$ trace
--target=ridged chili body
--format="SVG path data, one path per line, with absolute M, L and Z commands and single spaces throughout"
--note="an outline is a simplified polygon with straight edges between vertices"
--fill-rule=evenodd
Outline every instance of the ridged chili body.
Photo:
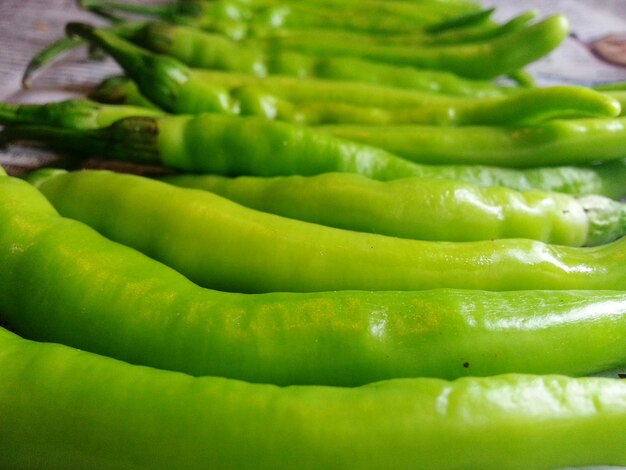
M 503 469 L 532 468 L 541 469 L 587 465 L 622 465 L 626 463 L 624 421 L 626 417 L 626 384 L 619 380 L 595 378 L 574 379 L 561 376 L 506 375 L 489 378 L 466 378 L 451 382 L 435 379 L 401 379 L 352 388 L 303 386 L 282 388 L 212 377 L 194 378 L 183 374 L 136 366 L 59 345 L 26 341 L 0 329 L 0 463 L 5 470 L 64 469 L 200 470 L 208 467 L 271 469 L 375 469 L 424 467 L 442 469 L 464 468 Z
M 370 290 L 417 290 L 444 287 L 490 290 L 556 289 L 626 289 L 626 237 L 601 247 L 573 248 L 520 239 L 457 243 L 416 241 L 330 228 L 252 210 L 205 191 L 180 188 L 141 177 L 93 171 L 53 175 L 38 182 L 39 187 L 63 215 L 84 221 L 114 240 L 132 246 L 178 270 L 199 284 L 221 290 L 244 292 L 294 291 L 298 292 L 355 289 Z

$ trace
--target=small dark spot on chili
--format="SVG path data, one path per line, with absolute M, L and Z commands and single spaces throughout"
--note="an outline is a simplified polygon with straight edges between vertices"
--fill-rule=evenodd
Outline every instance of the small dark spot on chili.
M 626 373 L 620 373 L 619 372 L 618 377 L 621 379 L 626 379 Z
M 463 365 L 464 368 L 469 368 L 470 364 L 469 362 L 464 362 Z

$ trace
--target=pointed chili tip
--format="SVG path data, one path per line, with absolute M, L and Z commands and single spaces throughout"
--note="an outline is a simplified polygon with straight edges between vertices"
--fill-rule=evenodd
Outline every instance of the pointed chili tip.
M 70 38 L 62 37 L 45 47 L 33 56 L 26 67 L 22 77 L 22 86 L 28 89 L 31 85 L 34 77 L 48 67 L 61 56 L 66 54 L 71 50 L 83 42 Z

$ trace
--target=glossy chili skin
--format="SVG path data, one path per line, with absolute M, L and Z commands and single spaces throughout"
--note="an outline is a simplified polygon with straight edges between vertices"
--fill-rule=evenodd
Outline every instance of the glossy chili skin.
M 7 141 L 20 140 L 44 142 L 54 148 L 83 155 L 130 161 L 143 164 L 161 164 L 169 168 L 195 173 L 212 173 L 231 176 L 245 175 L 264 176 L 314 175 L 329 172 L 342 172 L 355 173 L 383 181 L 416 176 L 425 178 L 454 179 L 482 186 L 503 186 L 518 190 L 541 189 L 579 195 L 596 194 L 616 198 L 623 196 L 626 190 L 626 160 L 618 160 L 588 167 L 569 166 L 536 168 L 520 170 L 476 165 L 420 165 L 395 156 L 383 150 L 338 138 L 315 129 L 253 117 L 241 117 L 205 114 L 196 116 L 168 116 L 161 118 L 126 118 L 106 128 L 94 130 L 67 129 L 41 126 L 10 126 L 4 129 L 3 136 Z
M 522 91 L 512 96 L 485 98 L 460 98 L 358 83 L 309 79 L 305 80 L 295 77 L 271 76 L 260 78 L 244 74 L 189 69 L 174 59 L 143 50 L 107 31 L 95 29 L 87 25 L 73 23 L 68 26 L 68 32 L 79 34 L 108 51 L 136 82 L 142 94 L 164 109 L 174 113 L 194 113 L 209 112 L 248 115 L 258 115 L 271 119 L 315 125 L 330 123 L 361 123 L 371 125 L 404 124 L 497 124 L 541 121 L 549 118 L 575 115 L 590 116 L 617 116 L 620 111 L 619 103 L 608 96 L 590 89 L 571 87 L 557 87 Z
M 355 289 L 362 290 L 417 290 L 446 287 L 486 290 L 563 289 L 623 289 L 626 285 L 626 237 L 601 247 L 573 248 L 520 239 L 460 243 L 418 241 L 342 230 L 294 220 L 252 210 L 208 192 L 174 187 L 165 183 L 130 175 L 83 171 L 79 173 L 57 174 L 37 182 L 38 186 L 64 216 L 76 218 L 92 226 L 110 238 L 133 247 L 169 265 L 199 284 L 220 290 L 240 292 L 304 292 Z
M 0 102 L 0 125 L 31 125 L 44 124 L 75 129 L 96 129 L 106 127 L 122 119 L 135 116 L 161 116 L 165 113 L 155 108 L 136 105 L 109 105 L 98 103 L 83 99 L 77 99 L 41 104 L 17 104 Z
M 626 383 L 618 380 L 602 378 L 575 379 L 559 376 L 505 375 L 488 378 L 466 378 L 451 382 L 427 378 L 384 381 L 356 388 L 297 386 L 284 388 L 213 377 L 194 378 L 187 375 L 132 365 L 60 345 L 27 341 L 0 330 L 0 418 L 5 425 L 0 428 L 0 462 L 6 470 L 39 469 L 166 469 L 195 470 L 209 467 L 230 468 L 374 469 L 427 467 L 441 469 L 466 468 L 554 468 L 585 465 L 623 465 L 626 461 L 623 423 L 626 418 Z
M 535 191 L 519 192 L 503 188 L 483 188 L 458 181 L 412 178 L 380 182 L 356 174 L 340 173 L 328 173 L 316 176 L 304 177 L 297 176 L 268 178 L 250 177 L 229 178 L 213 175 L 170 175 L 162 177 L 163 181 L 180 186 L 208 190 L 248 207 L 292 218 L 345 229 L 423 240 L 468 241 L 508 238 L 528 238 L 550 243 L 574 246 L 604 244 L 626 234 L 626 206 L 619 202 L 597 196 L 579 199 L 560 193 Z
M 282 384 L 325 384 L 353 386 L 388 378 L 423 376 L 454 378 L 466 375 L 490 375 L 507 372 L 588 374 L 620 365 L 626 361 L 622 339 L 626 326 L 626 297 L 623 292 L 601 291 L 559 292 L 545 291 L 496 293 L 479 291 L 443 290 L 412 292 L 330 292 L 311 294 L 276 293 L 259 295 L 230 294 L 200 288 L 178 273 L 126 247 L 109 241 L 78 222 L 59 217 L 40 193 L 22 181 L 1 178 L 0 213 L 5 229 L 0 232 L 0 258 L 4 267 L 0 279 L 0 320 L 18 333 L 31 339 L 58 342 L 134 363 L 200 375 L 217 375 L 251 381 Z M 580 343 L 592 343 L 580 349 Z

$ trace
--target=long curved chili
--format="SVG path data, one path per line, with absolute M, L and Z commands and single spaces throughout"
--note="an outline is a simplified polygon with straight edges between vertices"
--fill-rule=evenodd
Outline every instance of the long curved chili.
M 626 234 L 626 204 L 598 196 L 576 198 L 562 193 L 535 191 L 519 192 L 502 187 L 483 188 L 462 182 L 440 179 L 408 178 L 385 182 L 374 181 L 360 175 L 345 173 L 328 173 L 309 177 L 293 176 L 269 178 L 251 177 L 230 178 L 214 175 L 175 174 L 161 177 L 163 181 L 179 186 L 208 190 L 248 207 L 288 217 L 334 227 L 421 240 L 470 241 L 503 238 L 528 238 L 550 243 L 577 246 L 583 245 L 592 246 L 609 242 Z
M 28 338 L 62 343 L 134 363 L 200 375 L 217 375 L 250 381 L 283 384 L 325 384 L 352 386 L 395 377 L 428 376 L 454 378 L 466 375 L 490 375 L 507 372 L 588 374 L 619 366 L 626 361 L 623 339 L 626 327 L 626 293 L 615 291 L 545 291 L 493 292 L 444 289 L 413 292 L 372 292 L 278 293 L 251 295 L 219 292 L 200 288 L 175 271 L 131 249 L 107 240 L 79 222 L 61 218 L 39 192 L 23 181 L 1 177 L 0 186 L 0 259 L 3 269 L 0 275 L 0 322 Z
M 206 191 L 187 189 L 137 176 L 94 171 L 83 172 L 56 174 L 38 180 L 37 185 L 64 216 L 76 218 L 94 227 L 110 238 L 133 247 L 173 267 L 200 285 L 221 290 L 240 292 L 304 292 L 355 289 L 364 290 L 418 290 L 445 287 L 487 290 L 562 289 L 626 289 L 626 238 L 599 247 L 577 248 L 554 245 L 523 239 L 508 239 L 464 243 L 419 241 L 336 229 L 286 218 L 249 209 Z
M 616 198 L 623 196 L 626 190 L 626 160 L 620 159 L 593 166 L 569 166 L 514 169 L 476 165 L 420 165 L 395 156 L 381 149 L 338 138 L 328 133 L 300 126 L 253 117 L 243 117 L 205 114 L 196 116 L 168 116 L 161 118 L 144 117 L 123 119 L 106 128 L 90 130 L 41 126 L 7 126 L 2 133 L 6 141 L 21 140 L 42 142 L 60 150 L 144 164 L 161 164 L 173 169 L 196 173 L 212 173 L 231 176 L 242 175 L 266 176 L 313 175 L 330 172 L 357 173 L 382 181 L 416 176 L 425 178 L 454 179 L 482 186 L 503 186 L 518 190 L 541 189 L 580 195 L 595 194 Z
M 250 75 L 190 69 L 174 59 L 143 50 L 105 30 L 98 30 L 88 25 L 72 23 L 67 26 L 69 32 L 86 38 L 109 52 L 136 82 L 142 94 L 162 108 L 175 113 L 190 113 L 213 112 L 230 114 L 259 115 L 267 118 L 314 125 L 328 123 L 399 124 L 407 123 L 424 124 L 482 124 L 536 122 L 555 117 L 583 115 L 598 116 L 617 116 L 620 111 L 619 103 L 606 95 L 591 89 L 571 87 L 558 87 L 521 91 L 515 95 L 480 99 L 476 98 L 445 97 L 441 95 L 364 84 L 274 76 L 259 78 Z

